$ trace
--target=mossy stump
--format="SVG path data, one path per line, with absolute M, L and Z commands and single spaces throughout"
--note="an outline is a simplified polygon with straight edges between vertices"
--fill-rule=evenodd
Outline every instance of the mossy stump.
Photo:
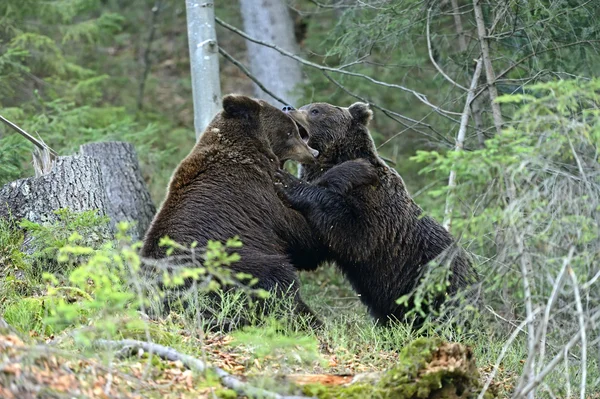
M 357 399 L 370 398 L 393 399 L 414 399 L 418 398 L 439 399 L 457 399 L 476 398 L 481 390 L 482 386 L 474 357 L 471 348 L 461 344 L 444 342 L 439 339 L 421 338 L 414 341 L 402 350 L 399 357 L 399 364 L 381 375 L 377 381 L 364 381 L 356 382 L 346 386 L 326 387 L 322 385 L 307 385 L 303 387 L 304 394 L 322 399 Z M 495 397 L 492 392 L 487 392 L 485 398 L 491 398 Z

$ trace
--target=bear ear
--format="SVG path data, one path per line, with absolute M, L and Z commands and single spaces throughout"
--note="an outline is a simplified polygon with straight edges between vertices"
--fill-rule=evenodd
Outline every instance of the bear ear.
M 241 95 L 235 95 L 231 94 L 227 95 L 223 98 L 222 104 L 225 115 L 225 117 L 244 118 L 249 118 L 259 113 L 261 106 L 257 101 L 249 97 Z
M 373 113 L 368 104 L 360 102 L 358 102 L 351 105 L 348 109 L 354 121 L 366 126 L 372 118 Z

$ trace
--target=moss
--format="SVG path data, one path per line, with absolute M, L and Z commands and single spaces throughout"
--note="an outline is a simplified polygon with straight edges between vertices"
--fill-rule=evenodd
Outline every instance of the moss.
M 385 373 L 379 381 L 373 384 L 361 383 L 347 386 L 327 387 L 320 385 L 308 385 L 303 387 L 304 394 L 322 399 L 358 399 L 367 398 L 396 399 L 426 398 L 447 399 L 469 398 L 476 397 L 481 385 L 479 379 L 479 375 L 470 348 L 456 343 L 445 343 L 439 339 L 421 338 L 414 341 L 402 350 L 399 357 L 399 364 Z M 490 394 L 485 397 L 492 398 L 494 394 Z
M 229 389 L 218 389 L 214 391 L 214 392 L 217 397 L 221 399 L 234 399 L 238 398 L 238 397 L 237 393 L 233 390 Z

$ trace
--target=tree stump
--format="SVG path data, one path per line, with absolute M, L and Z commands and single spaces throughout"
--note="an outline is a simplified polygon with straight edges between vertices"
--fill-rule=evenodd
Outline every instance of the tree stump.
M 137 224 L 130 232 L 134 240 L 142 239 L 156 211 L 147 187 L 141 173 L 136 152 L 134 146 L 125 142 L 102 142 L 82 145 L 80 151 L 82 155 L 94 158 L 99 162 L 104 180 L 105 192 L 108 200 L 107 205 L 107 213 L 111 220 L 112 227 L 120 221 L 136 222 Z
M 67 208 L 72 212 L 78 213 L 92 210 L 96 210 L 99 216 L 105 216 L 109 202 L 106 196 L 103 178 L 99 162 L 93 158 L 82 156 L 57 157 L 49 173 L 36 177 L 21 179 L 4 185 L 0 190 L 0 218 L 17 222 L 24 219 L 41 224 L 56 222 L 59 218 L 54 212 L 60 209 Z M 112 237 L 112 232 L 105 226 L 97 226 L 91 236 L 86 238 L 86 242 L 99 242 Z M 25 234 L 22 251 L 31 255 L 38 249 L 35 241 L 31 235 Z
M 57 220 L 54 211 L 64 208 L 68 208 L 76 213 L 91 210 L 98 210 L 99 215 L 105 215 L 108 202 L 104 188 L 102 173 L 98 161 L 92 158 L 83 156 L 67 156 L 57 158 L 50 172 L 42 176 L 22 179 L 4 185 L 0 190 L 0 218 L 11 219 L 18 221 L 24 218 L 35 223 L 51 222 Z

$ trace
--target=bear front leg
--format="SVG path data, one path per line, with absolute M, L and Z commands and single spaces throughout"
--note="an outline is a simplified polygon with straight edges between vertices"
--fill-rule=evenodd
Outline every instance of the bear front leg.
M 376 183 L 378 179 L 377 170 L 367 159 L 356 159 L 354 160 L 346 161 L 333 167 L 327 171 L 318 179 L 314 183 L 315 185 L 325 187 L 334 192 L 341 195 L 346 194 L 354 188 L 366 185 L 371 185 Z
M 305 182 L 297 178 L 286 171 L 282 170 L 277 170 L 275 173 L 275 186 L 279 196 L 293 208 L 300 211 L 305 210 L 311 206 L 310 198 L 315 194 L 312 186 Z

